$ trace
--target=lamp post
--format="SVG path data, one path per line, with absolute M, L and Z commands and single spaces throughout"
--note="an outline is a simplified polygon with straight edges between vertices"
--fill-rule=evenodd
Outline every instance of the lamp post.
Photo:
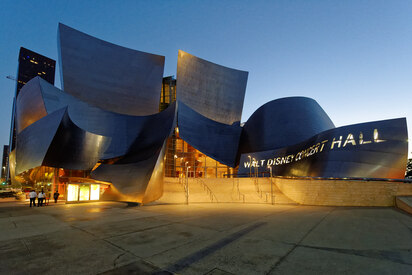
M 255 167 L 255 176 L 257 179 L 258 175 L 258 163 L 256 159 L 254 157 L 253 160 L 255 164 L 254 169 Z
M 188 162 L 185 163 L 186 173 L 186 203 L 188 206 L 189 202 L 189 196 L 188 181 L 188 171 L 190 167 L 191 166 L 187 166 Z
M 251 177 L 251 173 L 252 163 L 251 157 L 249 154 L 248 157 L 250 161 L 250 170 L 249 177 Z
M 258 182 L 258 165 L 256 160 L 256 176 Z
M 178 158 L 176 154 L 174 156 L 174 178 L 176 175 L 176 159 Z
M 254 177 L 256 177 L 256 165 L 254 165 Z M 256 160 L 257 159 L 253 158 L 253 164 L 255 164 Z
M 272 177 L 272 168 L 269 164 L 268 167 L 270 170 L 270 179 L 271 195 L 271 203 L 273 206 L 273 192 Z
M 182 180 L 183 183 L 183 177 L 184 171 L 182 167 L 184 166 L 182 166 L 183 160 L 185 158 L 181 157 L 180 159 L 179 174 L 179 184 Z
M 258 180 L 258 163 L 254 157 L 253 160 L 255 164 L 254 169 L 255 167 L 255 180 L 257 188 L 258 194 L 260 191 Z

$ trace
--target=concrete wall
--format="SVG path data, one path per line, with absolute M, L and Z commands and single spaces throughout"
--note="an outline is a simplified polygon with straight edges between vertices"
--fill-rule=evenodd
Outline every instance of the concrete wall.
M 276 178 L 274 180 L 277 187 L 288 197 L 300 204 L 309 205 L 322 205 L 345 206 L 395 206 L 395 196 L 401 196 L 412 195 L 412 184 L 401 183 L 380 181 L 354 181 L 336 180 L 286 179 Z
M 273 183 L 274 204 L 284 204 L 297 203 L 305 205 L 356 206 L 395 206 L 395 196 L 408 196 L 412 195 L 412 184 L 378 181 L 355 181 L 333 180 L 289 179 L 273 178 Z M 225 203 L 271 203 L 270 198 L 270 182 L 268 178 L 260 178 L 257 184 L 253 179 L 245 178 L 238 179 L 200 179 L 210 189 L 214 196 L 212 201 L 209 194 L 197 179 L 189 179 L 189 203 L 208 203 L 212 202 Z M 158 203 L 186 203 L 186 198 L 183 184 L 179 182 L 177 178 L 165 178 L 164 194 Z
M 412 196 L 398 196 L 400 197 L 396 197 L 395 203 L 398 208 L 401 209 L 406 212 L 412 215 Z

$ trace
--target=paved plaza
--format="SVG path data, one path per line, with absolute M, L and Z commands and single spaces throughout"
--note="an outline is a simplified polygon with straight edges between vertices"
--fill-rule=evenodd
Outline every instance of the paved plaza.
M 228 204 L 150 205 L 135 207 L 123 203 L 107 202 L 76 204 L 54 204 L 44 207 L 29 208 L 28 203 L 14 202 L 2 202 L 0 206 L 0 274 L 203 274 L 412 274 L 412 217 L 393 208 L 325 207 L 309 206 L 252 204 Z

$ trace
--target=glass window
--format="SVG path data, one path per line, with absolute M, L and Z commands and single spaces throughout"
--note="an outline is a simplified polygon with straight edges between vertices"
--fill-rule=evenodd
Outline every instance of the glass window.
M 91 184 L 90 187 L 90 200 L 99 200 L 100 190 L 100 185 L 98 184 Z
M 80 188 L 80 192 L 79 199 L 80 201 L 84 201 L 89 200 L 90 196 L 89 197 L 90 193 L 90 186 L 88 185 L 81 185 Z
M 75 184 L 68 184 L 67 191 L 67 201 L 78 201 L 79 189 L 79 185 Z

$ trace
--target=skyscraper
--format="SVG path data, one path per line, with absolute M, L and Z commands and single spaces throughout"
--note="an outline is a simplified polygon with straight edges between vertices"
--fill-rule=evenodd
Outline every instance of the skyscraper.
M 56 61 L 54 60 L 34 52 L 25 48 L 21 47 L 19 54 L 19 60 L 17 76 L 17 82 L 16 92 L 15 96 L 17 97 L 21 88 L 30 80 L 35 77 L 39 76 L 44 79 L 49 83 L 54 84 L 55 76 L 55 67 Z
M 3 149 L 2 166 L 1 174 L 1 178 L 4 179 L 6 178 L 6 167 L 8 163 L 8 157 L 9 147 L 8 145 L 4 145 Z
M 48 82 L 54 85 L 55 75 L 55 69 L 56 61 L 32 51 L 25 48 L 21 46 L 19 53 L 18 63 L 17 80 L 15 95 L 13 102 L 10 133 L 8 153 L 15 149 L 16 143 L 15 112 L 15 106 L 17 97 L 21 89 L 28 81 L 37 76 L 39 76 Z M 8 161 L 6 167 L 8 175 L 9 166 L 8 168 Z

